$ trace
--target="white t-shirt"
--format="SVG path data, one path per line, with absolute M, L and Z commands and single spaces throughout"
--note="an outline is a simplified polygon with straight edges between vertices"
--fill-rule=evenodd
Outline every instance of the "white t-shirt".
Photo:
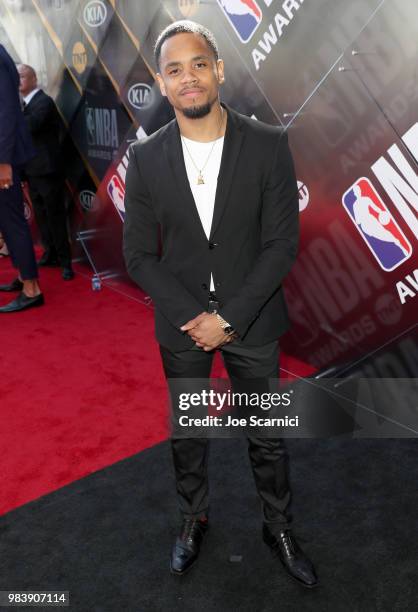
M 207 142 L 200 142 L 188 139 L 182 136 L 182 145 L 185 165 L 190 186 L 201 222 L 207 238 L 209 239 L 213 216 L 217 182 L 219 172 L 224 141 L 224 136 L 215 141 Z M 197 184 L 199 172 L 196 167 L 200 169 L 204 167 L 202 174 L 204 180 L 204 184 Z M 211 273 L 210 286 L 210 290 L 215 291 L 213 276 Z M 185 140 L 187 149 L 184 143 Z M 191 159 L 192 156 L 194 164 Z

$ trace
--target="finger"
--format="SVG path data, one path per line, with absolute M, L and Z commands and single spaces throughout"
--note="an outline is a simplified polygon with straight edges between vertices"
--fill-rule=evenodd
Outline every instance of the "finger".
M 183 331 L 188 331 L 196 326 L 195 319 L 194 319 L 184 324 L 180 329 Z
M 190 320 L 182 326 L 180 328 L 181 331 L 187 331 L 197 326 L 201 319 L 206 313 L 201 313 L 201 314 L 194 318 L 195 319 Z
M 195 341 L 203 340 L 200 334 L 196 333 L 196 330 L 195 332 L 193 328 L 191 331 L 187 332 L 190 337 Z

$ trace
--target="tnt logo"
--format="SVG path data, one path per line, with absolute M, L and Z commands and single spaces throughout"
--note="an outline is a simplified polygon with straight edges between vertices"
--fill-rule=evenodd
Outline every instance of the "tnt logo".
M 226 17 L 235 31 L 241 42 L 246 43 L 250 40 L 260 24 L 262 20 L 262 12 L 255 0 L 217 0 L 218 4 L 224 13 Z
M 125 209 L 124 202 L 125 190 L 123 185 L 121 181 L 117 175 L 112 175 L 112 176 L 107 186 L 107 192 L 123 222 L 125 215 Z
M 366 243 L 381 267 L 386 271 L 392 271 L 409 258 L 412 253 L 411 245 L 386 206 L 381 199 L 368 179 L 363 177 L 357 180 L 343 195 L 342 202 L 344 207 Z

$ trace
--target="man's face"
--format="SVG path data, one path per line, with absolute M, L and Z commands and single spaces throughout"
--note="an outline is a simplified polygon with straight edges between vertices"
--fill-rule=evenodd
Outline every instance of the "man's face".
M 180 33 L 169 38 L 162 44 L 160 59 L 160 72 L 157 77 L 162 95 L 167 97 L 174 109 L 181 112 L 187 117 L 198 118 L 207 114 L 218 97 L 219 85 L 224 81 L 223 60 L 216 60 L 212 50 L 201 35 L 190 33 Z
M 37 81 L 36 77 L 31 70 L 21 65 L 17 68 L 19 73 L 20 79 L 19 91 L 24 97 L 27 95 L 37 87 Z

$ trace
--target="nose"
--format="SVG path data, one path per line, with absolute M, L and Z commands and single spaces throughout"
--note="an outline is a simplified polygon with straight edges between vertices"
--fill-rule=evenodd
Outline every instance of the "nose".
M 181 82 L 183 84 L 189 84 L 196 83 L 198 79 L 192 68 L 185 68 L 182 75 Z

